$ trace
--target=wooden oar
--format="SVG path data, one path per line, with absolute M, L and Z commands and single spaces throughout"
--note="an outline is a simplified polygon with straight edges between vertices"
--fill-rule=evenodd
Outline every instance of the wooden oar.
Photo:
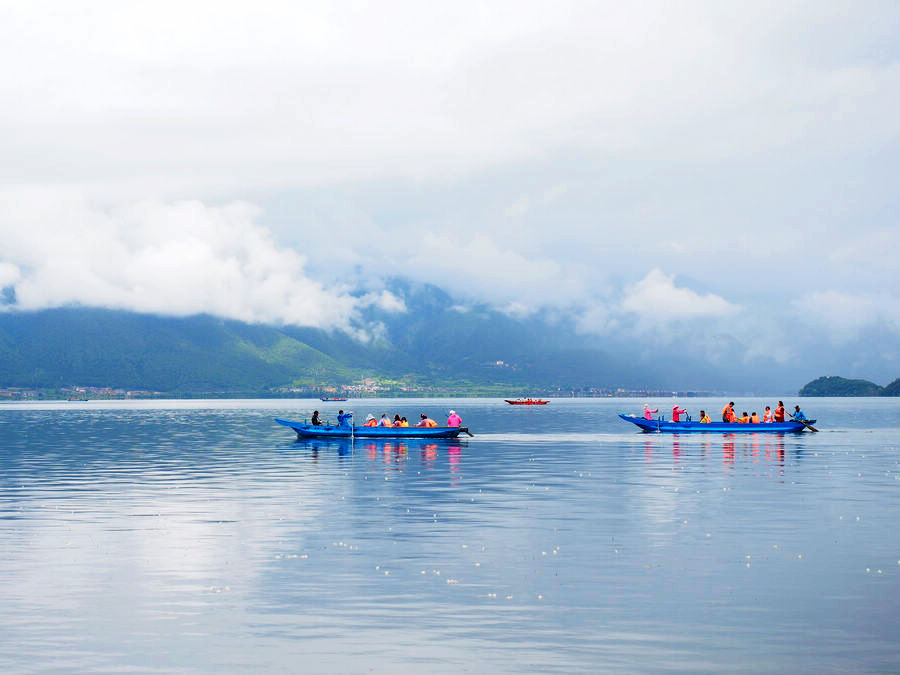
M 814 432 L 818 432 L 819 430 L 814 427 L 809 423 L 806 420 L 798 419 L 793 416 L 791 416 L 792 421 L 798 422 L 802 424 Z
M 461 427 L 459 431 L 464 432 L 469 435 L 467 436 L 474 437 L 474 434 L 473 434 L 469 431 L 467 427 Z

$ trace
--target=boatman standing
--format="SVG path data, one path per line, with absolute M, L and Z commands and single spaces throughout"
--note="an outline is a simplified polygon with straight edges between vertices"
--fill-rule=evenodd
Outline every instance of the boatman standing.
M 728 423 L 732 423 L 736 421 L 737 417 L 734 411 L 734 402 L 731 402 L 725 406 L 722 411 L 722 421 Z
M 447 420 L 447 427 L 457 427 L 461 426 L 461 417 L 453 410 L 449 410 L 449 416 Z
M 344 427 L 350 425 L 350 421 L 352 418 L 352 413 L 347 413 L 345 414 L 343 410 L 339 410 L 337 416 L 338 426 Z
M 674 405 L 672 412 L 672 422 L 680 422 L 680 415 L 687 413 L 686 409 L 679 409 L 678 405 Z

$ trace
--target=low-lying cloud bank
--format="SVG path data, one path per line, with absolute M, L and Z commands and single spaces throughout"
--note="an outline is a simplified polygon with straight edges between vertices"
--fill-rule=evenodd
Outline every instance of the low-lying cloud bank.
M 174 203 L 138 202 L 109 207 L 92 204 L 77 193 L 40 190 L 0 191 L 0 287 L 13 287 L 15 302 L 6 306 L 24 310 L 36 310 L 67 305 L 85 305 L 178 316 L 206 313 L 253 323 L 290 324 L 358 332 L 358 310 L 373 304 L 386 311 L 406 311 L 402 300 L 385 291 L 358 297 L 345 287 L 328 287 L 306 275 L 306 258 L 294 250 L 277 245 L 268 229 L 257 223 L 257 208 L 241 202 L 212 207 L 192 200 Z

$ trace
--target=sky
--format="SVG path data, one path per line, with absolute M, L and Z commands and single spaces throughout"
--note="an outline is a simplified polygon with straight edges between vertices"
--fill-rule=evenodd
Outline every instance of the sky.
M 584 335 L 632 339 L 651 348 L 684 349 L 722 361 L 786 363 L 809 358 L 885 383 L 900 375 L 900 222 L 900 5 L 893 2 L 494 2 L 490 3 L 350 2 L 0 2 L 0 149 L 0 283 L 8 312 L 78 304 L 184 316 L 203 312 L 255 322 L 336 328 L 367 335 L 359 313 L 372 303 L 387 311 L 405 312 L 404 299 L 384 290 L 384 280 L 397 276 L 439 285 L 464 303 L 483 303 L 521 317 L 547 312 L 569 318 Z

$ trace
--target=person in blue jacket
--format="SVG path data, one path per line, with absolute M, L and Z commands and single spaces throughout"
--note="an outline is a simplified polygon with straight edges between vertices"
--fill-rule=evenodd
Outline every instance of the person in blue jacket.
M 795 411 L 792 415 L 792 418 L 796 421 L 806 421 L 807 418 L 800 408 L 800 405 L 795 405 Z
M 339 410 L 337 417 L 338 425 L 342 427 L 350 426 L 352 417 L 352 413 L 347 413 L 345 414 L 343 410 Z

